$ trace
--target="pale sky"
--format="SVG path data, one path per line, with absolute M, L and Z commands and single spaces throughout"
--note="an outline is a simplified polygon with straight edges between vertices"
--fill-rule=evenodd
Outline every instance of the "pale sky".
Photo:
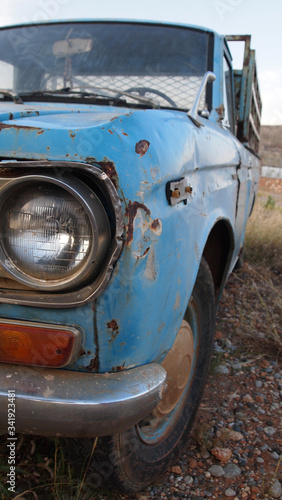
M 0 26 L 25 22 L 35 22 L 56 19 L 135 19 L 174 22 L 197 25 L 210 28 L 221 34 L 252 34 L 251 46 L 256 52 L 258 76 L 263 105 L 262 121 L 263 125 L 282 125 L 282 31 L 281 27 L 282 11 L 282 0 L 216 0 L 144 0 L 140 1 L 130 0 L 30 0 L 1 0 Z

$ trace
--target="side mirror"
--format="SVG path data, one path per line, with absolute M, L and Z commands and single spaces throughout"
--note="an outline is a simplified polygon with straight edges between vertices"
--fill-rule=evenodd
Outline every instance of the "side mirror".
M 199 89 L 191 109 L 187 113 L 189 117 L 193 122 L 196 126 L 200 127 L 202 125 L 198 120 L 198 115 L 199 105 L 204 91 L 208 82 L 212 82 L 216 79 L 216 75 L 212 72 L 208 71 L 209 72 L 206 72 L 203 78 Z M 204 114 L 201 115 L 204 116 Z

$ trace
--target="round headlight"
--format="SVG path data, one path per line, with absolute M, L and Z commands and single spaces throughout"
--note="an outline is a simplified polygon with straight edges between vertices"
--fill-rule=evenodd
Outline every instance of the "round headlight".
M 61 180 L 48 176 L 39 175 L 22 177 L 6 184 L 0 194 L 0 207 L 1 213 L 0 232 L 1 236 L 0 259 L 2 267 L 17 280 L 36 289 L 52 291 L 73 287 L 85 282 L 98 272 L 110 244 L 111 235 L 108 217 L 100 200 L 86 184 L 67 173 Z

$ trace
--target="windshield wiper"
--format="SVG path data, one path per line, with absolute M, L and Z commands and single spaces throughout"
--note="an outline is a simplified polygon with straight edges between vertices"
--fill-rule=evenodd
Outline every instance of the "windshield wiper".
M 18 94 L 8 90 L 4 89 L 0 89 L 0 95 L 7 96 L 11 98 L 14 102 L 14 103 L 19 104 L 23 104 L 23 102 L 21 98 Z
M 44 97 L 46 98 L 50 97 L 54 97 L 75 98 L 93 98 L 99 101 L 106 101 L 112 103 L 122 103 L 126 104 L 126 101 L 118 97 L 113 97 L 109 96 L 96 92 L 73 91 L 70 87 L 66 87 L 61 89 L 51 90 L 37 90 L 22 92 L 20 93 L 20 97 L 25 100 L 36 97 L 40 98 Z
M 114 89 L 106 87 L 104 87 L 88 86 L 84 88 L 93 89 L 94 93 L 98 91 L 102 96 L 110 98 L 108 94 L 108 92 L 115 94 L 114 98 L 119 99 L 122 97 L 120 96 L 125 96 L 131 99 L 135 100 L 140 103 L 152 107 L 160 107 L 160 106 L 150 99 L 141 96 L 137 96 L 131 93 L 132 92 L 125 91 L 121 89 Z M 83 87 L 75 87 L 69 90 L 71 92 L 76 89 L 80 89 Z M 92 95 L 92 90 L 91 92 L 85 91 L 86 95 Z
M 143 97 L 134 95 L 129 92 L 124 91 L 120 89 L 113 89 L 105 87 L 84 87 L 87 88 L 94 88 L 90 91 L 86 90 L 81 90 L 82 87 L 77 87 L 73 88 L 65 87 L 60 89 L 54 90 L 38 90 L 23 92 L 20 93 L 20 98 L 27 98 L 30 96 L 51 96 L 62 95 L 70 97 L 72 96 L 89 98 L 93 97 L 99 99 L 106 99 L 113 102 L 119 102 L 126 104 L 126 100 L 121 98 L 123 96 L 127 97 L 147 106 L 155 108 L 160 106 L 154 102 L 150 100 Z M 113 94 L 115 95 L 109 95 L 109 93 Z

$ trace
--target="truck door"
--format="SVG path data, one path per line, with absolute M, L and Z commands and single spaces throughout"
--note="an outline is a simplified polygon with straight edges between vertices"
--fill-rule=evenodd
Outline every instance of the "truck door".
M 234 142 L 239 154 L 240 160 L 235 173 L 233 175 L 234 180 L 237 182 L 237 198 L 235 218 L 235 255 L 238 255 L 240 250 L 244 235 L 244 230 L 247 218 L 248 199 L 250 195 L 250 187 L 251 183 L 250 172 L 251 165 L 250 158 L 250 154 L 245 154 L 248 153 L 235 137 L 236 130 L 235 121 L 235 105 L 234 84 L 232 67 L 231 62 L 231 58 L 229 52 L 225 49 L 223 56 L 223 96 L 224 114 L 222 123 L 224 127 L 230 131 L 234 138 Z

